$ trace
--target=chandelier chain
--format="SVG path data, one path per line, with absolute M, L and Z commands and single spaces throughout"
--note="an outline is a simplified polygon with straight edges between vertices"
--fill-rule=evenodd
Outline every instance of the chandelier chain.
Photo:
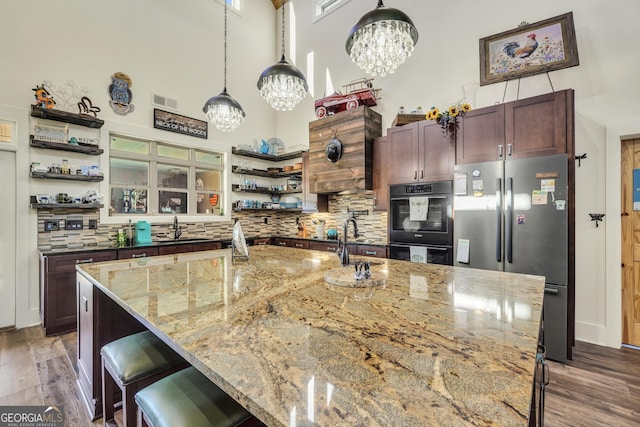
M 227 7 L 228 9 L 226 0 L 225 2 L 224 9 L 224 90 L 226 93 L 227 89 Z
M 285 55 L 285 12 L 286 4 L 283 4 L 282 9 L 282 33 L 281 50 L 281 54 L 283 58 Z

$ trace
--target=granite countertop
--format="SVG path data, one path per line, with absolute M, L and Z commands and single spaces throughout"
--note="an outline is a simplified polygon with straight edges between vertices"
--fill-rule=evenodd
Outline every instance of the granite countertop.
M 76 269 L 223 389 L 269 426 L 324 426 L 527 425 L 544 288 L 542 277 L 364 257 L 352 257 L 372 262 L 371 270 L 381 284 L 371 287 L 344 287 L 327 284 L 325 275 L 343 274 L 353 267 L 342 267 L 333 253 L 268 246 L 249 247 L 250 261 L 232 261 L 230 249 L 81 265 Z

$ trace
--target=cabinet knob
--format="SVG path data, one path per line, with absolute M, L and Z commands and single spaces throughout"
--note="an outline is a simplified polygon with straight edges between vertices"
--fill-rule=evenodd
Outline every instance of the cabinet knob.
M 424 171 L 422 168 L 420 171 L 420 179 L 423 179 L 424 177 Z
M 84 296 L 82 296 L 82 305 L 85 312 L 88 312 L 88 299 Z
M 87 258 L 89 259 L 81 260 L 76 260 L 76 264 L 92 263 L 93 262 L 93 258 Z
M 132 254 L 132 258 L 137 258 L 146 257 L 146 253 L 143 253 L 139 254 Z
M 504 145 L 500 144 L 498 146 L 498 157 L 501 158 L 503 157 L 503 146 Z
M 512 144 L 510 143 L 511 144 L 507 144 L 507 156 L 509 156 L 509 158 L 512 154 Z
M 418 179 L 417 178 L 417 170 L 414 170 L 414 180 Z

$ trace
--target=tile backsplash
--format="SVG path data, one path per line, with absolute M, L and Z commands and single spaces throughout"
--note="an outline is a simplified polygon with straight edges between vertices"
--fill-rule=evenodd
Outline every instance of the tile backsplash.
M 329 196 L 329 213 L 307 213 L 273 210 L 232 212 L 232 218 L 240 220 L 246 237 L 269 236 L 298 237 L 298 221 L 302 221 L 306 226 L 308 239 L 315 235 L 315 226 L 312 221 L 325 220 L 325 230 L 334 229 L 342 235 L 342 225 L 349 215 L 348 211 L 366 211 L 366 215 L 357 215 L 357 219 L 360 237 L 356 239 L 350 236 L 349 240 L 364 243 L 387 244 L 387 212 L 373 212 L 373 197 L 371 192 Z M 118 224 L 99 224 L 99 211 L 89 211 L 77 209 L 61 210 L 38 210 L 38 249 L 43 251 L 68 248 L 72 249 L 88 247 L 95 248 L 114 247 L 118 229 L 128 229 L 128 223 Z M 206 238 L 226 240 L 231 238 L 234 221 L 224 222 L 180 222 L 182 233 L 181 239 L 194 238 Z M 152 229 L 152 241 L 174 240 L 173 224 L 153 224 Z M 65 230 L 64 224 L 67 219 L 81 219 L 83 223 L 83 230 Z M 44 225 L 47 220 L 59 221 L 59 230 L 46 232 Z M 97 229 L 89 229 L 89 220 L 97 220 Z M 137 219 L 132 217 L 132 229 Z

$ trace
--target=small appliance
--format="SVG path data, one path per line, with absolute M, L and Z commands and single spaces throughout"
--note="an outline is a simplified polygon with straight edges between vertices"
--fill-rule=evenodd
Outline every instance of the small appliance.
M 135 227 L 135 244 L 139 246 L 144 245 L 149 245 L 152 243 L 151 234 L 151 226 L 149 222 L 145 221 L 137 221 Z

